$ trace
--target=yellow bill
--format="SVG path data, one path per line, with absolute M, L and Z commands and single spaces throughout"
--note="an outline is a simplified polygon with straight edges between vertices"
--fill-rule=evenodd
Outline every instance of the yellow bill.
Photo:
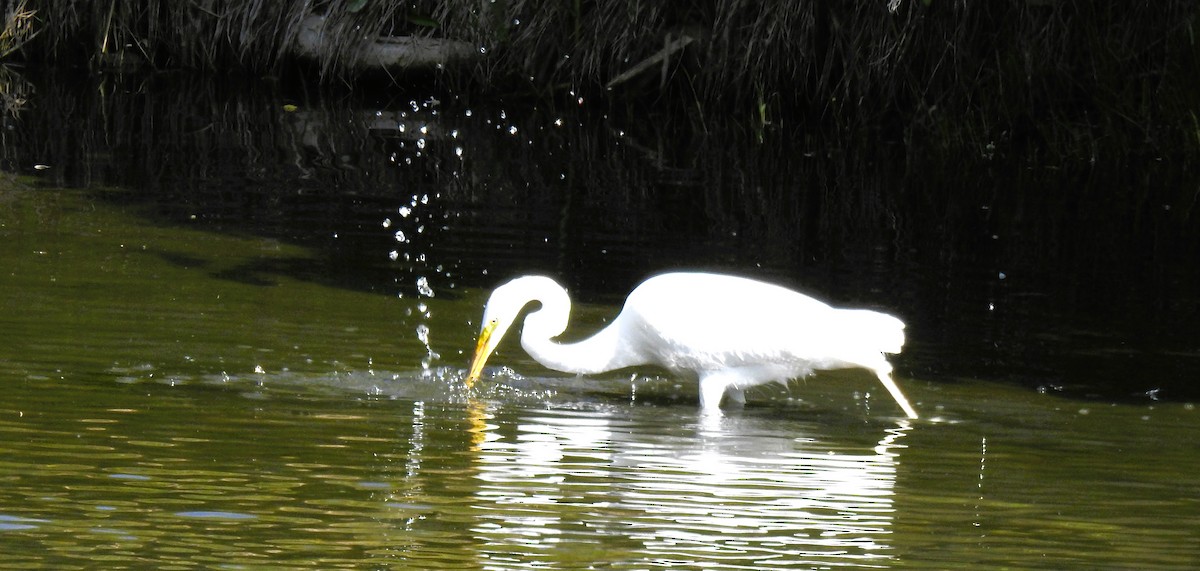
M 484 325 L 479 335 L 477 346 L 472 359 L 465 382 L 468 389 L 472 388 L 477 381 L 487 360 L 494 349 L 499 339 L 496 339 L 494 343 L 492 337 L 498 323 L 496 320 L 491 320 Z

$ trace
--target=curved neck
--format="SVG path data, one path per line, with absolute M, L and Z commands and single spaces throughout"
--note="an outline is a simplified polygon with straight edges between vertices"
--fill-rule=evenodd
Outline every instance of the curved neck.
M 528 354 L 545 367 L 560 371 L 581 374 L 594 374 L 630 366 L 619 349 L 623 346 L 616 325 L 610 325 L 589 338 L 573 343 L 557 343 L 551 338 L 562 332 L 562 328 L 550 336 L 535 326 L 535 314 L 530 314 L 526 321 L 521 340 L 522 345 Z
M 619 318 L 590 338 L 573 343 L 559 343 L 552 340 L 566 329 L 571 308 L 571 302 L 565 290 L 555 284 L 555 288 L 540 288 L 534 294 L 534 299 L 542 304 L 541 308 L 528 314 L 525 320 L 521 337 L 522 346 L 528 354 L 545 367 L 559 371 L 582 374 L 593 374 L 625 367 L 635 363 L 628 362 L 630 355 L 619 333 Z

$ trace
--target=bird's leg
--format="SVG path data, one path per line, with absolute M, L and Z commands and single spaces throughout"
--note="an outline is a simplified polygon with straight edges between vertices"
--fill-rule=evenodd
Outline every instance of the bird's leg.
M 918 415 L 898 386 L 890 376 L 890 364 L 886 369 L 882 368 L 875 369 L 877 376 L 881 382 L 904 412 L 909 419 L 917 419 Z

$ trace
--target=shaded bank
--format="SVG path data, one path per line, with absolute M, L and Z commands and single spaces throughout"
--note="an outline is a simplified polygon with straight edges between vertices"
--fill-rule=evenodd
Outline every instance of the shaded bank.
M 461 88 L 469 85 L 496 93 L 548 95 L 569 92 L 641 102 L 645 107 L 690 109 L 696 122 L 715 112 L 730 113 L 761 129 L 808 130 L 833 126 L 835 133 L 870 127 L 886 139 L 946 147 L 979 141 L 1086 157 L 1098 147 L 1148 146 L 1161 153 L 1200 147 L 1200 126 L 1191 110 L 1191 94 L 1199 90 L 1200 46 L 1195 42 L 1198 4 L 1185 0 L 1116 5 L 1078 0 L 970 2 L 901 0 L 864 3 L 719 0 L 683 7 L 641 2 L 584 3 L 516 1 L 485 3 L 463 0 L 396 3 L 335 0 L 312 3 L 133 2 L 85 3 L 57 0 L 36 6 L 37 35 L 19 52 L 25 59 L 62 66 L 90 61 L 101 67 L 140 65 L 162 70 L 184 68 L 224 73 L 233 67 L 258 73 L 293 71 L 296 39 L 310 15 L 328 16 L 318 66 L 321 76 L 340 83 L 363 72 L 352 67 L 357 55 L 381 37 L 431 37 L 451 39 L 478 47 L 479 58 L 435 73 L 438 81 Z M 21 3 L 7 0 L 9 12 Z
M 1195 163 L 1137 153 L 1044 163 L 1035 156 L 967 147 L 955 156 L 908 152 L 903 146 L 882 144 L 869 133 L 840 145 L 777 132 L 756 135 L 728 118 L 710 117 L 705 134 L 671 129 L 637 114 L 569 107 L 471 105 L 415 92 L 389 103 L 309 98 L 271 83 L 233 92 L 203 82 L 176 84 L 162 78 L 76 86 L 61 78 L 38 82 L 39 105 L 8 121 L 0 158 L 4 170 L 36 173 L 50 184 L 93 189 L 95 199 L 121 204 L 153 220 L 223 233 L 260 235 L 307 247 L 314 255 L 222 270 L 223 278 L 268 286 L 284 276 L 389 295 L 453 297 L 463 287 L 489 288 L 510 274 L 542 270 L 562 278 L 582 300 L 617 302 L 644 275 L 672 268 L 725 269 L 764 276 L 842 303 L 871 304 L 906 316 L 911 340 L 900 370 L 927 377 L 985 377 L 1078 394 L 1172 397 L 1195 394 L 1196 340 L 1200 338 L 1200 224 Z

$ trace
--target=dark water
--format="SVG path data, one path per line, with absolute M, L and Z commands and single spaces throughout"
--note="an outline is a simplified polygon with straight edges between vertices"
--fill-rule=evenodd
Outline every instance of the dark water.
M 1034 165 L 1011 149 L 967 149 L 953 162 L 887 141 L 845 143 L 739 131 L 714 117 L 706 133 L 660 117 L 594 109 L 589 101 L 536 106 L 397 93 L 391 102 L 320 99 L 271 83 L 243 92 L 112 78 L 82 87 L 46 79 L 25 111 L 5 116 L 0 194 L 0 482 L 0 568 L 106 567 L 703 568 L 955 567 L 1181 569 L 1200 565 L 1200 423 L 1193 405 L 1198 360 L 1196 188 L 1188 160 L 1136 155 Z M 648 370 L 578 380 L 547 372 L 510 343 L 494 359 L 511 369 L 469 395 L 460 381 L 487 289 L 507 276 L 536 270 L 556 275 L 580 298 L 578 332 L 598 328 L 632 284 L 648 273 L 674 267 L 731 269 L 803 288 L 836 302 L 887 309 L 909 322 L 910 343 L 896 362 L 900 383 L 924 418 L 909 423 L 867 374 L 849 370 L 752 392 L 749 406 L 715 419 L 697 414 L 695 386 Z

